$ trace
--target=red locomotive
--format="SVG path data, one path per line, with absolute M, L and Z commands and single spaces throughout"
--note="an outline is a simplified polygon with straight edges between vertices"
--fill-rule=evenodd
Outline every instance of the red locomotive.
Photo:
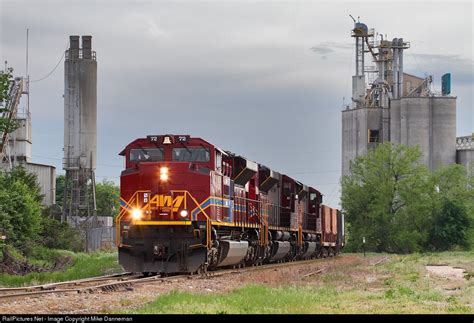
M 161 273 L 198 272 L 225 266 L 241 266 L 319 257 L 332 256 L 339 253 L 344 244 L 344 219 L 339 211 L 322 205 L 322 195 L 317 189 L 305 185 L 288 176 L 276 172 L 267 167 L 230 152 L 224 151 L 204 140 L 186 135 L 158 135 L 137 139 L 131 143 L 119 154 L 125 157 L 126 168 L 121 174 L 121 210 L 116 222 L 120 264 L 128 271 L 135 272 Z

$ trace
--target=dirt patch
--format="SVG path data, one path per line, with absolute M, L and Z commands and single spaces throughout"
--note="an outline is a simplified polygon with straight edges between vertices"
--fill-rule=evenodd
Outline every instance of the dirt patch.
M 427 265 L 425 267 L 429 274 L 447 279 L 464 279 L 466 274 L 467 274 L 466 270 L 462 268 L 458 268 L 450 266 L 444 265 Z

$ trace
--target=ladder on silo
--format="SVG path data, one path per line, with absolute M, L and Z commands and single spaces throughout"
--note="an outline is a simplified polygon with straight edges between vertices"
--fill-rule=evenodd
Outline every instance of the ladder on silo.
M 7 156 L 7 151 L 9 143 L 9 135 L 15 130 L 13 126 L 14 120 L 16 118 L 19 104 L 21 96 L 23 93 L 23 78 L 16 78 L 10 82 L 10 86 L 7 99 L 3 108 L 0 107 L 0 119 L 5 121 L 0 130 L 0 163 L 7 157 L 11 169 L 11 161 L 10 156 Z
M 90 194 L 95 195 L 94 188 L 89 186 L 90 185 L 94 186 L 93 178 L 91 184 L 88 184 L 88 181 L 91 176 L 87 170 L 79 168 L 80 169 L 69 169 L 66 173 L 66 181 L 68 185 L 67 189 L 65 191 L 65 197 L 64 216 L 89 216 L 94 214 L 95 206 L 95 199 L 92 195 L 93 202 L 91 206 L 90 200 L 91 198 Z

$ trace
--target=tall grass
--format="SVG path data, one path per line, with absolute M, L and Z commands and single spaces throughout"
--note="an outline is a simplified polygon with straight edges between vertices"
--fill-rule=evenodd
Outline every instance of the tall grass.
M 107 274 L 117 273 L 122 271 L 117 259 L 117 253 L 100 252 L 87 254 L 88 253 L 75 253 L 68 251 L 61 251 L 55 250 L 46 252 L 39 258 L 30 262 L 40 265 L 44 264 L 48 262 L 49 257 L 65 256 L 72 257 L 73 263 L 71 266 L 60 271 L 39 273 L 30 273 L 22 276 L 16 275 L 0 274 L 0 286 L 7 287 L 23 286 L 56 282 L 79 279 Z
M 192 293 L 185 291 L 172 291 L 137 309 L 128 310 L 128 313 L 173 313 L 192 314 L 197 313 L 216 314 L 220 313 L 259 314 L 299 314 L 322 313 L 474 313 L 474 279 L 467 280 L 455 294 L 444 289 L 439 284 L 446 284 L 446 279 L 428 276 L 425 268 L 427 264 L 447 264 L 464 268 L 469 272 L 474 270 L 474 252 L 444 252 L 440 253 L 401 255 L 390 255 L 390 261 L 375 265 L 371 265 L 383 255 L 377 254 L 368 254 L 366 259 L 359 255 L 362 261 L 357 264 L 341 265 L 322 275 L 303 279 L 299 283 L 291 282 L 275 285 L 253 284 L 225 293 Z
M 303 314 L 326 313 L 440 313 L 453 311 L 458 312 L 469 312 L 470 308 L 457 302 L 446 307 L 438 307 L 434 304 L 444 300 L 443 296 L 436 292 L 417 291 L 406 287 L 399 287 L 389 288 L 383 292 L 373 292 L 361 290 L 342 291 L 332 287 L 291 287 L 285 288 L 281 287 L 275 288 L 259 285 L 250 285 L 226 294 L 197 294 L 175 291 L 160 297 L 153 302 L 139 309 L 130 312 L 142 314 L 151 313 L 215 314 Z

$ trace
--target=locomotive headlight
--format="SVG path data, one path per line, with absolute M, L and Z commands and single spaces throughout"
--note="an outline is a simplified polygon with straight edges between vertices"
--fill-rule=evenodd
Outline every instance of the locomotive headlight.
M 161 167 L 160 170 L 160 180 L 163 181 L 167 181 L 168 179 L 168 167 Z
M 184 209 L 180 211 L 180 215 L 183 219 L 184 218 L 188 216 L 188 211 Z
M 142 210 L 138 209 L 133 209 L 131 213 L 132 214 L 132 218 L 135 220 L 140 220 L 143 214 Z

